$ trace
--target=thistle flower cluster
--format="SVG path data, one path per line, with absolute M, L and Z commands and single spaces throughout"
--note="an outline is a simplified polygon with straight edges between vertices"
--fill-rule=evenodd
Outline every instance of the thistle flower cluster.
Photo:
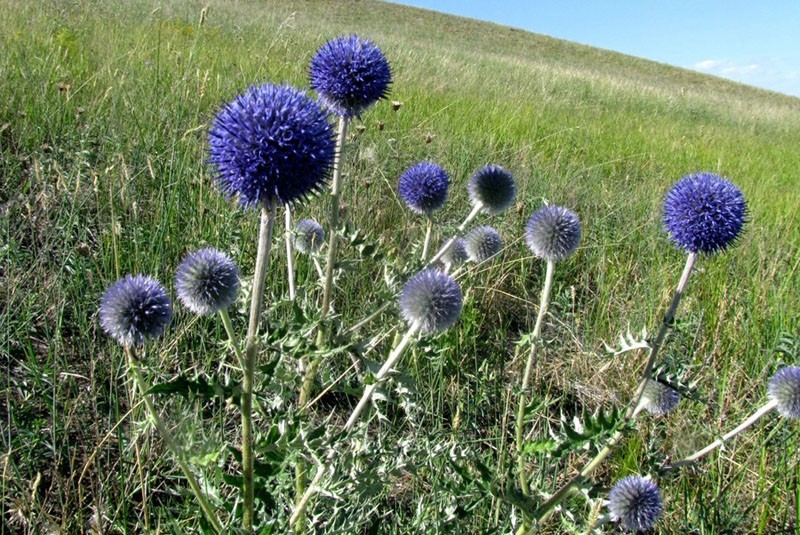
M 470 260 L 477 263 L 484 262 L 499 253 L 502 248 L 502 239 L 498 231 L 490 226 L 480 226 L 473 229 L 464 237 L 465 249 Z
M 268 206 L 275 201 L 284 204 L 292 204 L 322 190 L 327 181 L 334 158 L 334 133 L 326 114 L 317 103 L 300 91 L 285 85 L 264 84 L 252 87 L 219 110 L 209 132 L 209 161 L 214 169 L 217 184 L 228 198 L 237 197 L 242 207 Z
M 448 268 L 448 269 L 460 266 L 468 260 L 469 260 L 469 254 L 466 249 L 466 245 L 465 240 L 457 237 L 442 257 L 442 261 Z
M 204 316 L 214 314 L 226 308 L 235 301 L 239 289 L 238 268 L 227 254 L 212 248 L 207 248 L 194 252 L 187 256 L 177 269 L 176 280 L 176 289 L 178 297 L 185 307 L 197 314 Z
M 781 369 L 773 375 L 769 382 L 768 389 L 769 398 L 777 403 L 777 409 L 782 416 L 792 419 L 800 418 L 800 367 L 792 366 L 788 366 Z
M 569 257 L 577 250 L 581 237 L 581 227 L 579 219 L 573 212 L 566 208 L 558 206 L 545 206 L 534 213 L 527 222 L 526 229 L 526 243 L 535 256 L 549 262 L 559 262 Z
M 661 382 L 656 380 L 648 379 L 642 397 L 642 401 L 646 410 L 653 416 L 663 416 L 674 410 L 680 401 L 681 397 L 679 392 Z
M 311 62 L 309 70 L 311 86 L 319 95 L 323 103 L 335 114 L 345 117 L 358 116 L 377 101 L 386 97 L 391 80 L 391 70 L 388 62 L 380 49 L 370 41 L 354 35 L 349 35 L 329 41 L 318 50 Z
M 516 186 L 513 175 L 498 165 L 490 164 L 477 171 L 471 178 L 468 184 L 468 195 L 473 206 L 481 206 L 483 212 L 493 214 L 498 214 L 503 212 L 513 203 L 516 192 Z
M 324 240 L 324 231 L 322 226 L 313 219 L 303 219 L 297 223 L 293 242 L 295 249 L 304 254 L 313 254 L 319 251 Z
M 447 198 L 450 181 L 448 173 L 440 166 L 432 162 L 421 162 L 409 167 L 399 178 L 399 193 L 404 202 L 415 212 L 428 215 L 442 207 Z
M 118 280 L 108 288 L 101 300 L 99 311 L 100 324 L 103 330 L 124 347 L 138 347 L 146 341 L 158 338 L 163 334 L 171 318 L 172 312 L 170 300 L 163 286 L 152 277 L 140 275 L 130 275 Z
M 402 291 L 399 304 L 404 318 L 410 325 L 416 323 L 420 324 L 420 332 L 424 334 L 443 331 L 454 325 L 460 314 L 462 306 L 462 295 L 459 285 L 448 275 L 441 271 L 434 269 L 427 269 L 416 274 L 405 285 Z
M 610 491 L 609 498 L 609 508 L 613 516 L 620 521 L 622 527 L 633 532 L 645 531 L 653 527 L 663 511 L 661 493 L 657 485 L 649 479 L 636 475 L 632 475 L 619 480 Z

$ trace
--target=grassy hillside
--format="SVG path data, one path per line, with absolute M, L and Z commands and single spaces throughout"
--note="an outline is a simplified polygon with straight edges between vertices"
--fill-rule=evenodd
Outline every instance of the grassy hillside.
M 644 356 L 606 357 L 602 345 L 627 329 L 656 331 L 684 261 L 661 230 L 661 206 L 668 187 L 687 173 L 712 170 L 739 184 L 749 203 L 749 223 L 736 249 L 701 261 L 679 312 L 681 323 L 667 354 L 690 367 L 704 402 L 688 402 L 670 419 L 646 422 L 640 435 L 626 442 L 596 478 L 604 484 L 636 470 L 648 455 L 682 456 L 727 430 L 765 400 L 766 379 L 783 363 L 798 364 L 800 349 L 775 352 L 784 333 L 797 335 L 800 251 L 798 144 L 800 137 L 800 100 L 675 68 L 503 27 L 370 0 L 290 2 L 229 1 L 210 6 L 192 0 L 31 2 L 2 0 L 0 24 L 0 217 L 2 221 L 2 404 L 4 533 L 42 530 L 47 522 L 73 534 L 96 524 L 109 532 L 191 529 L 194 512 L 175 492 L 172 468 L 157 439 L 144 432 L 142 407 L 131 407 L 121 353 L 99 330 L 95 311 L 104 289 L 123 273 L 147 272 L 167 283 L 185 252 L 209 244 L 229 251 L 247 274 L 253 270 L 257 217 L 237 210 L 216 191 L 206 164 L 206 134 L 215 109 L 250 84 L 269 80 L 307 87 L 307 68 L 314 51 L 328 39 L 353 31 L 380 44 L 395 74 L 390 99 L 403 103 L 396 112 L 386 100 L 364 115 L 345 152 L 345 219 L 400 256 L 415 254 L 425 229 L 396 196 L 397 179 L 406 166 L 423 159 L 435 160 L 451 173 L 453 187 L 437 231 L 447 237 L 468 211 L 465 182 L 480 165 L 498 163 L 515 173 L 519 194 L 516 209 L 499 218 L 480 220 L 501 230 L 507 246 L 501 260 L 470 275 L 462 328 L 446 340 L 450 350 L 412 361 L 424 429 L 452 434 L 454 442 L 479 444 L 486 463 L 497 467 L 513 431 L 513 401 L 523 363 L 514 356 L 514 343 L 533 326 L 543 268 L 525 249 L 521 232 L 528 215 L 545 200 L 570 207 L 580 215 L 585 233 L 578 255 L 557 269 L 553 311 L 545 329 L 549 342 L 532 386 L 546 410 L 533 438 L 546 438 L 560 416 L 626 402 Z M 665 532 L 776 531 L 796 529 L 800 474 L 796 424 L 770 416 L 727 448 L 674 477 L 666 487 Z M 385 532 L 401 532 L 410 525 L 471 532 L 509 531 L 510 508 L 487 502 L 452 524 L 413 516 L 436 477 L 422 474 L 401 489 L 385 489 Z M 222 330 L 218 323 L 178 314 L 168 343 L 150 356 L 153 373 L 167 379 L 179 372 L 217 370 Z M 344 254 L 361 268 L 342 277 L 337 300 L 345 325 L 380 304 L 370 291 L 383 268 L 348 248 Z M 278 254 L 267 284 L 276 297 L 286 292 L 284 258 Z M 296 215 L 322 215 L 324 202 L 315 199 Z M 566 529 L 554 519 L 551 531 Z

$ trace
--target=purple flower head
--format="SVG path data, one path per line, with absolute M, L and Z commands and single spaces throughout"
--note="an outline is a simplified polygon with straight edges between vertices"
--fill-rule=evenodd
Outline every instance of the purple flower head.
M 420 162 L 407 169 L 401 176 L 399 180 L 399 192 L 402 199 L 413 211 L 429 215 L 443 206 L 447 198 L 449 185 L 449 176 L 443 168 L 433 162 Z
M 312 219 L 303 219 L 297 223 L 293 242 L 296 249 L 303 254 L 312 254 L 318 252 L 324 240 L 324 231 L 321 225 Z
M 780 414 L 787 418 L 794 419 L 800 418 L 800 367 L 788 366 L 781 369 L 773 375 L 769 382 L 768 390 L 768 394 L 771 399 L 777 402 L 777 408 Z
M 155 339 L 162 335 L 171 318 L 171 304 L 165 290 L 160 283 L 148 276 L 140 275 L 127 275 L 110 286 L 102 297 L 99 312 L 100 323 L 103 330 L 124 347 L 133 347 L 140 346 L 148 339 Z
M 513 176 L 501 166 L 491 164 L 486 166 L 475 173 L 471 178 L 468 184 L 468 195 L 473 206 L 481 205 L 484 212 L 495 214 L 505 211 L 514 202 L 516 187 Z
M 738 188 L 730 181 L 710 173 L 703 173 L 686 176 L 674 185 L 668 193 L 664 204 L 663 225 L 670 236 L 670 240 L 678 247 L 692 253 L 705 253 L 709 254 L 724 250 L 735 242 L 740 235 L 747 216 L 747 206 L 744 197 Z
M 466 244 L 464 240 L 465 239 L 457 238 L 442 257 L 442 262 L 449 267 L 457 267 L 466 262 L 469 258 L 466 248 Z
M 648 380 L 644 391 L 642 397 L 645 404 L 645 408 L 652 416 L 662 416 L 672 411 L 680 401 L 681 397 L 679 392 L 667 385 L 655 380 Z
M 285 85 L 266 84 L 252 87 L 218 110 L 209 133 L 210 163 L 214 168 L 217 184 L 228 198 L 238 197 L 241 207 L 253 207 L 260 204 L 269 205 L 273 200 L 283 204 L 292 204 L 322 189 L 326 183 L 334 160 L 334 134 L 326 114 L 317 103 L 300 91 Z
M 497 230 L 490 226 L 480 226 L 471 230 L 464 238 L 465 248 L 470 260 L 477 262 L 482 262 L 487 260 L 499 253 L 503 247 L 502 239 Z
M 309 70 L 312 88 L 317 91 L 323 103 L 337 115 L 345 117 L 357 116 L 379 100 L 386 97 L 391 79 L 391 72 L 389 64 L 380 49 L 370 41 L 354 35 L 349 35 L 329 41 L 321 47 L 311 61 Z
M 636 475 L 632 475 L 619 480 L 610 491 L 609 498 L 609 508 L 613 516 L 619 520 L 624 529 L 636 532 L 648 530 L 654 526 L 663 511 L 661 493 L 657 485 L 649 479 Z
M 536 257 L 549 261 L 556 262 L 566 259 L 576 251 L 581 238 L 581 224 L 576 214 L 566 208 L 558 206 L 545 206 L 536 211 L 530 218 L 526 225 L 526 243 Z
M 186 308 L 199 315 L 210 315 L 225 309 L 235 301 L 239 289 L 238 268 L 231 258 L 224 253 L 212 248 L 206 248 L 190 254 L 182 261 L 177 270 L 176 279 L 176 291 L 179 299 Z
M 462 306 L 462 295 L 459 285 L 448 275 L 441 271 L 433 269 L 427 269 L 416 274 L 405 284 L 400 299 L 400 306 L 403 316 L 409 324 L 420 322 L 422 333 L 431 333 L 445 330 L 452 326 L 458 319 Z

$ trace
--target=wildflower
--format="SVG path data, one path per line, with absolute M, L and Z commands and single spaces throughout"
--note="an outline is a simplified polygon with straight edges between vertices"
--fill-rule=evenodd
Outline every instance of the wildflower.
M 324 240 L 324 231 L 321 225 L 312 219 L 303 219 L 297 223 L 293 242 L 295 249 L 304 254 L 312 254 L 318 252 Z
M 481 205 L 484 212 L 495 214 L 503 212 L 513 203 L 516 191 L 515 181 L 511 173 L 497 165 L 487 165 L 472 176 L 468 184 L 468 195 L 473 206 Z
M 420 322 L 422 333 L 431 333 L 445 330 L 452 326 L 458 319 L 462 306 L 462 294 L 459 286 L 450 276 L 441 271 L 433 269 L 427 269 L 416 274 L 405 284 L 400 299 L 400 306 L 403 316 L 409 324 Z
M 746 202 L 740 190 L 730 181 L 710 173 L 701 173 L 687 176 L 674 185 L 667 195 L 664 205 L 663 225 L 670 236 L 670 240 L 678 247 L 692 253 L 713 253 L 724 250 L 735 242 L 741 233 L 747 214 Z
M 237 196 L 242 207 L 251 207 L 261 204 L 268 205 L 275 201 L 284 204 L 296 202 L 322 189 L 326 183 L 334 160 L 334 134 L 326 114 L 317 103 L 300 91 L 285 85 L 266 84 L 252 87 L 221 108 L 214 119 L 209 135 L 210 155 L 209 161 L 214 168 L 218 185 L 227 197 Z
M 141 346 L 145 340 L 157 338 L 162 335 L 171 318 L 171 304 L 164 288 L 155 280 L 148 276 L 140 275 L 127 275 L 110 286 L 102 297 L 99 312 L 100 323 L 103 330 L 125 347 Z
M 188 309 L 199 315 L 210 315 L 225 309 L 235 301 L 239 289 L 238 268 L 227 254 L 212 248 L 206 248 L 190 254 L 182 261 L 177 270 L 176 279 L 176 290 L 179 299 Z
M 460 238 L 455 240 L 442 257 L 442 262 L 450 268 L 457 267 L 465 262 L 469 259 L 469 255 L 466 250 L 465 240 Z
M 780 414 L 788 418 L 795 419 L 800 418 L 800 367 L 788 366 L 781 369 L 773 375 L 769 382 L 768 391 L 769 397 L 777 403 L 777 408 Z
M 643 393 L 642 400 L 645 408 L 652 416 L 662 416 L 672 411 L 677 405 L 681 398 L 680 393 L 674 389 L 656 380 L 648 380 Z
M 429 215 L 443 206 L 447 198 L 449 183 L 449 176 L 443 168 L 433 162 L 420 162 L 407 169 L 401 176 L 399 180 L 399 192 L 402 199 L 413 211 Z
M 636 475 L 632 475 L 619 480 L 610 491 L 609 498 L 609 507 L 614 517 L 619 519 L 624 528 L 635 532 L 648 530 L 654 526 L 663 510 L 661 494 L 657 485 L 649 479 Z
M 386 97 L 391 79 L 391 72 L 389 64 L 379 47 L 368 40 L 354 35 L 349 35 L 332 40 L 320 47 L 310 64 L 311 87 L 318 93 L 322 102 L 336 114 L 343 117 L 357 116 L 381 99 Z
M 500 235 L 492 226 L 479 226 L 470 231 L 464 238 L 466 251 L 470 259 L 475 262 L 482 262 L 490 258 L 499 253 L 502 248 L 502 240 Z
M 546 206 L 533 213 L 526 225 L 526 240 L 529 247 L 535 256 L 549 262 L 556 262 L 566 259 L 576 251 L 581 238 L 581 224 L 576 214 L 566 208 L 558 206 Z

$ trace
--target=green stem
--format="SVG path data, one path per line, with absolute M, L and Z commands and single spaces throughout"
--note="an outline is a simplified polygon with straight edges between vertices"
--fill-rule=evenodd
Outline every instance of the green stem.
M 339 210 L 341 182 L 341 157 L 346 135 L 348 120 L 344 117 L 339 117 L 333 169 L 331 196 L 331 206 L 329 224 L 328 250 L 322 301 L 321 314 L 323 318 L 329 313 L 333 281 L 333 274 L 338 245 Z
M 135 354 L 135 350 L 131 347 L 126 347 L 125 351 L 128 358 L 129 370 L 142 396 L 147 411 L 156 428 L 167 447 L 176 458 L 178 463 L 186 478 L 192 491 L 199 503 L 207 519 L 217 533 L 223 532 L 223 528 L 216 516 L 213 508 L 203 493 L 196 478 L 185 461 L 173 438 L 156 411 L 147 393 L 149 388 L 138 368 L 138 361 Z
M 247 336 L 247 344 L 245 350 L 241 400 L 242 420 L 242 461 L 244 500 L 243 511 L 243 526 L 246 531 L 251 532 L 253 528 L 254 506 L 254 471 L 252 406 L 255 363 L 259 345 L 258 340 L 260 320 L 263 306 L 264 288 L 271 246 L 275 215 L 275 202 L 273 201 L 268 205 L 264 205 L 261 212 L 260 229 Z
M 695 262 L 697 258 L 697 253 L 690 253 L 687 258 L 683 273 L 674 293 L 670 307 L 664 317 L 658 333 L 651 347 L 649 358 L 644 368 L 637 390 L 632 399 L 625 414 L 624 421 L 631 421 L 644 392 L 648 380 L 655 364 L 659 352 L 668 331 L 674 321 L 676 311 L 686 287 Z M 587 463 L 582 470 L 552 496 L 534 513 L 535 522 L 541 522 L 551 515 L 555 507 L 563 501 L 570 492 L 587 478 L 610 454 L 624 436 L 622 431 L 618 430 L 610 438 L 594 458 Z
M 221 309 L 219 313 L 222 320 L 223 324 L 232 346 L 239 365 L 244 371 L 245 365 L 245 361 L 240 348 L 238 338 L 233 327 L 230 317 L 226 309 Z
M 552 286 L 555 263 L 551 261 L 547 261 L 545 280 L 541 293 L 539 309 L 531 340 L 531 347 L 525 368 L 520 389 L 518 409 L 516 423 L 516 443 L 519 480 L 522 492 L 527 497 L 530 493 L 525 460 L 523 453 L 524 445 L 524 423 L 525 409 L 528 403 L 527 393 L 541 333 L 544 318 L 547 311 Z

